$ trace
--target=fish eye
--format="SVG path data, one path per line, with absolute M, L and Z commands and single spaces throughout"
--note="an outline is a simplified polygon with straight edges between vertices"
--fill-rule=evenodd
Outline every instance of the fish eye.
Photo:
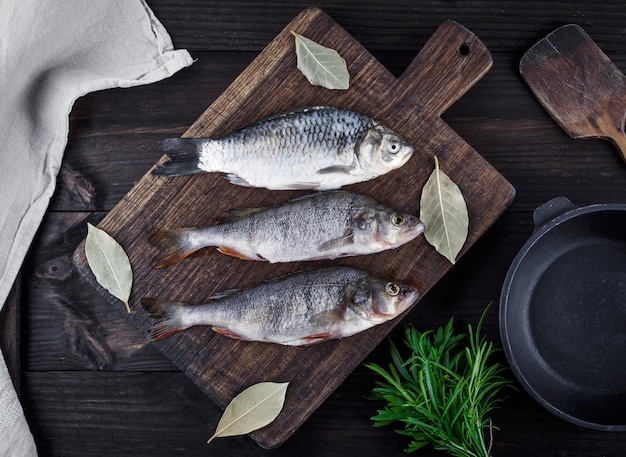
M 406 220 L 404 216 L 400 214 L 394 213 L 391 217 L 391 221 L 393 225 L 398 226 L 400 226 L 404 224 Z
M 400 148 L 400 144 L 397 142 L 390 142 L 388 146 L 388 152 L 392 154 L 395 154 L 399 152 Z
M 398 295 L 400 291 L 400 286 L 396 283 L 392 282 L 388 282 L 386 286 L 386 291 L 389 295 L 394 296 Z

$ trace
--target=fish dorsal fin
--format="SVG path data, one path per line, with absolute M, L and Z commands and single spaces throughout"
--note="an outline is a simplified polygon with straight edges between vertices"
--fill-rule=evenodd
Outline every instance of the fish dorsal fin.
M 300 196 L 290 199 L 288 203 L 305 201 L 307 200 L 316 198 L 323 194 L 325 192 L 313 192 L 315 193 L 311 193 Z
M 233 294 L 239 291 L 241 289 L 234 288 L 232 289 L 228 289 L 216 292 L 207 299 L 212 300 L 219 300 L 232 295 Z
M 249 207 L 247 208 L 237 208 L 228 210 L 228 218 L 225 220 L 235 220 L 242 219 L 264 211 L 268 208 L 264 207 Z
M 289 202 L 293 202 L 304 201 L 310 199 L 318 198 L 322 195 L 327 194 L 325 195 L 334 194 L 347 194 L 350 192 L 343 190 L 329 190 L 325 191 L 320 191 L 299 196 L 289 200 Z

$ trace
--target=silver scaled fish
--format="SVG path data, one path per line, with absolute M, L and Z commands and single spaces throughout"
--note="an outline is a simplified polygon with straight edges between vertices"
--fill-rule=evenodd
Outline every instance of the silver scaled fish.
M 413 147 L 396 133 L 368 116 L 349 110 L 325 106 L 317 106 L 278 114 L 219 139 L 197 138 L 172 138 L 162 141 L 161 147 L 171 159 L 153 170 L 153 175 L 172 176 L 192 174 L 203 172 L 223 172 L 231 182 L 238 185 L 276 190 L 311 189 L 319 190 L 336 189 L 346 185 L 372 179 L 404 165 L 413 154 Z
M 257 208 L 235 211 L 236 217 L 208 227 L 192 227 L 158 231 L 151 236 L 153 242 L 161 246 L 162 251 L 155 267 L 163 268 L 174 264 L 200 249 L 214 245 L 222 253 L 247 260 L 267 261 L 271 263 L 318 260 L 370 254 L 398 247 L 414 239 L 424 231 L 424 224 L 415 216 L 398 212 L 366 196 L 342 190 L 336 190 L 311 194 L 291 200 L 273 208 Z
M 408 309 L 420 295 L 415 288 L 373 276 L 366 272 L 349 267 L 332 267 L 302 272 L 265 282 L 253 288 L 217 294 L 209 304 L 191 305 L 154 298 L 142 298 L 142 305 L 155 319 L 146 336 L 152 341 L 161 340 L 192 326 L 212 326 L 215 332 L 240 340 L 267 342 L 294 346 L 311 345 L 332 339 L 347 337 L 392 319 Z

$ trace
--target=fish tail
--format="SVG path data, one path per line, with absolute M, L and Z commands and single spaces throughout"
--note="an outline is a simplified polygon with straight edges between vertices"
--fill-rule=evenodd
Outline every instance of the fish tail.
M 176 176 L 194 174 L 204 172 L 199 167 L 202 144 L 206 139 L 180 138 L 170 138 L 163 140 L 160 144 L 161 148 L 171 159 L 154 169 L 152 173 L 159 176 Z
M 180 318 L 180 309 L 187 305 L 184 303 L 168 301 L 163 299 L 147 297 L 143 297 L 141 301 L 143 307 L 155 320 L 147 331 L 147 338 L 151 341 L 158 341 L 166 338 L 185 329 Z
M 156 264 L 156 268 L 166 268 L 179 262 L 197 250 L 190 245 L 185 234 L 187 229 L 180 229 L 168 230 L 164 229 L 157 232 L 150 236 L 150 240 L 161 247 L 161 254 Z

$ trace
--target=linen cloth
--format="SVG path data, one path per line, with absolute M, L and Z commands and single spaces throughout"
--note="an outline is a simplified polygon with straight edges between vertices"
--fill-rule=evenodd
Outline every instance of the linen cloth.
M 169 76 L 193 62 L 187 50 L 175 50 L 166 30 L 143 0 L 0 0 L 0 308 L 3 306 L 52 196 L 68 136 L 70 111 L 75 100 L 86 93 L 113 87 L 128 87 L 155 82 Z M 0 356 L 0 456 L 36 456 L 36 448 L 6 368 L 4 357 Z

